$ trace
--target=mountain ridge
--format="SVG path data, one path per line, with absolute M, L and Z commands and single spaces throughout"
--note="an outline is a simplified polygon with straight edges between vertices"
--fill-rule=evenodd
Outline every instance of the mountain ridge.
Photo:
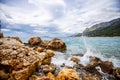
M 116 18 L 118 19 L 114 19 L 110 21 L 106 22 L 104 22 L 97 24 L 94 25 L 89 28 L 87 28 L 82 32 L 84 33 L 79 33 L 75 35 L 74 36 L 74 37 L 78 37 L 83 35 L 82 34 L 85 36 L 93 37 L 100 36 L 107 36 L 105 37 L 110 36 L 108 37 L 116 36 L 120 36 L 120 18 Z

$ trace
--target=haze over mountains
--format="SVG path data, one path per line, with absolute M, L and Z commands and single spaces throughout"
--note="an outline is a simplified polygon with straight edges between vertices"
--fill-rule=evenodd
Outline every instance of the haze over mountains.
M 83 31 L 83 35 L 86 36 L 94 37 L 97 36 L 120 36 L 120 18 L 118 18 L 107 22 L 103 22 L 98 24 L 96 24 L 89 28 L 87 28 Z M 82 35 L 82 33 L 79 33 L 73 36 L 78 37 Z

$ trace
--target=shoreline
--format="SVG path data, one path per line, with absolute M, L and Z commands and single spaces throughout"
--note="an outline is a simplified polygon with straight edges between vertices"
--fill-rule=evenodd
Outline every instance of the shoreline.
M 11 58 L 9 59 L 8 60 L 9 56 L 0 57 L 1 61 L 0 70 L 0 77 L 2 77 L 1 80 L 7 79 L 18 80 L 24 79 L 25 80 L 29 79 L 30 80 L 65 80 L 84 80 L 88 79 L 89 80 L 104 80 L 104 78 L 106 78 L 110 80 L 120 79 L 119 74 L 120 76 L 120 67 L 116 68 L 115 68 L 113 63 L 109 61 L 103 61 L 99 58 L 94 56 L 88 56 L 87 54 L 88 61 L 89 59 L 89 64 L 85 65 L 81 64 L 80 62 L 85 60 L 82 60 L 78 58 L 79 56 L 83 57 L 86 55 L 71 55 L 70 59 L 69 57 L 69 62 L 71 62 L 74 64 L 70 66 L 67 66 L 64 62 L 63 64 L 58 66 L 54 63 L 51 63 L 52 58 L 56 55 L 55 51 L 65 51 L 67 48 L 66 44 L 60 39 L 56 38 L 55 38 L 51 40 L 47 40 L 43 41 L 40 37 L 33 37 L 29 39 L 27 44 L 25 44 L 18 38 L 20 37 L 7 37 L 1 36 L 0 39 L 0 48 L 1 52 L 0 56 L 3 56 L 6 52 L 6 54 L 11 56 Z M 15 61 L 23 60 L 24 58 L 27 59 L 33 60 L 33 61 L 37 62 L 36 64 L 25 62 L 21 62 L 25 64 L 24 65 L 19 62 L 16 63 L 20 65 L 21 66 L 13 66 L 13 61 L 10 61 L 14 59 L 15 59 Z M 30 70 L 30 74 L 21 74 L 21 70 L 25 73 L 27 69 L 28 73 Z M 11 71 L 6 72 L 6 69 L 8 69 Z M 19 58 L 16 56 L 24 56 L 20 58 Z M 4 62 L 4 60 L 10 62 L 10 63 Z M 34 66 L 32 67 L 33 66 L 30 67 L 31 64 Z M 22 52 L 22 53 L 17 52 L 19 51 Z M 35 68 L 35 66 L 37 63 L 37 66 Z M 3 69 L 5 68 L 3 67 L 9 67 L 7 68 Z M 22 76 L 17 76 L 17 75 L 21 75 Z M 62 54 L 61 57 L 62 59 Z M 35 56 L 35 61 L 34 59 Z M 39 66 L 38 64 L 39 62 Z M 15 76 L 16 74 L 16 78 Z M 20 54 L 22 55 L 19 55 Z M 34 56 L 31 56 L 32 55 Z M 27 67 L 24 67 L 25 66 Z M 73 75 L 75 76 L 72 76 Z M 62 79 L 63 78 L 65 79 Z

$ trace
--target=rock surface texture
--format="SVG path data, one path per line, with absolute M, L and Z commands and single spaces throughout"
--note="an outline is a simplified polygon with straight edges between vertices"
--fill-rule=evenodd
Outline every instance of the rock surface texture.
M 28 42 L 29 46 L 34 47 L 42 47 L 46 49 L 49 49 L 58 51 L 62 51 L 66 50 L 66 45 L 61 39 L 57 38 L 55 38 L 51 40 L 44 40 L 42 41 L 40 37 L 32 37 L 34 38 L 30 38 Z
M 78 76 L 76 71 L 72 69 L 68 69 L 66 68 L 62 70 L 58 73 L 58 74 L 56 78 L 56 80 L 80 80 L 79 76 Z
M 0 80 L 4 79 L 3 80 L 10 78 L 8 79 L 13 80 L 27 80 L 31 74 L 35 71 L 36 71 L 37 67 L 38 69 L 39 67 L 42 63 L 42 61 L 45 57 L 46 53 L 42 53 L 42 54 L 37 52 L 25 47 L 24 44 L 23 44 L 15 39 L 11 38 L 0 38 L 0 44 L 1 42 L 0 47 L 0 73 L 3 73 L 1 74 L 0 75 Z

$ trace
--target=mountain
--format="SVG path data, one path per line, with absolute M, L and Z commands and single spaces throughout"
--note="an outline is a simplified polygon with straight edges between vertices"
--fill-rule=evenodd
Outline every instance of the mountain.
M 120 18 L 119 18 L 112 20 L 108 22 L 104 22 L 91 26 L 93 27 L 87 28 L 83 31 L 83 33 L 83 35 L 86 36 L 94 37 L 97 36 L 112 36 L 110 37 L 115 36 L 120 36 Z M 82 35 L 82 33 L 77 33 L 79 34 L 73 36 L 77 37 Z

